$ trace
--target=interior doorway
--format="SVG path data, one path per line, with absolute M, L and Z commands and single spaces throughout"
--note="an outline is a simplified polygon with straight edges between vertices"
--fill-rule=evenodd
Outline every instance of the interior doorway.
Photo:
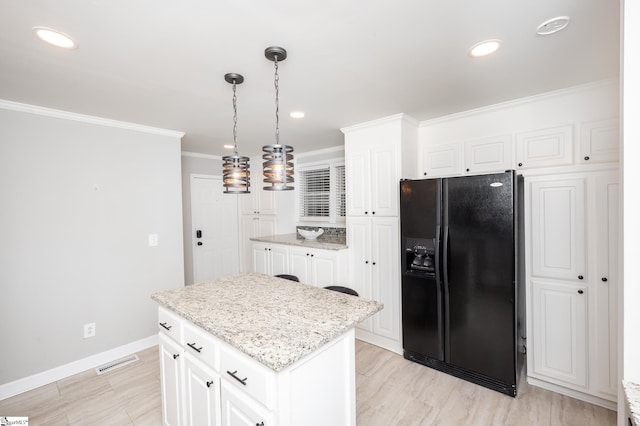
M 234 194 L 223 194 L 222 178 L 218 176 L 198 175 L 192 175 L 190 184 L 191 196 L 191 212 L 193 255 L 193 270 L 194 282 L 208 281 L 239 273 L 238 204 L 238 196 Z

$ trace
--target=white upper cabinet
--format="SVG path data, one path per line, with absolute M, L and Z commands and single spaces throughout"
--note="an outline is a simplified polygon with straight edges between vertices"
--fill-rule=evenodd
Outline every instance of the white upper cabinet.
M 585 254 L 586 256 L 585 239 L 586 226 L 585 219 L 585 178 L 541 180 L 531 182 L 531 260 L 532 268 L 531 275 L 537 277 L 553 278 L 574 281 L 580 281 L 586 278 Z
M 582 163 L 605 162 L 615 162 L 619 161 L 619 119 L 608 119 L 604 120 L 586 122 L 581 124 L 581 135 L 579 156 Z
M 462 175 L 462 145 L 459 143 L 451 143 L 443 145 L 426 146 L 422 148 L 420 159 L 421 166 L 420 168 L 422 177 L 428 178 L 433 177 Z
M 250 194 L 240 194 L 241 213 L 246 215 L 257 214 L 275 214 L 275 192 L 266 190 L 263 190 L 261 186 L 256 185 L 256 187 L 253 186 L 250 188 L 251 192 Z
M 464 143 L 465 172 L 471 174 L 500 171 L 508 170 L 513 168 L 513 160 L 512 139 L 510 135 L 504 135 L 498 137 L 480 140 L 468 141 Z
M 573 125 L 567 125 L 553 128 L 521 133 L 516 134 L 516 164 L 518 169 L 569 165 L 573 163 Z
M 347 198 L 347 216 L 398 216 L 400 170 L 402 129 L 400 120 L 386 122 L 374 127 L 365 127 L 361 129 L 345 131 L 346 184 Z

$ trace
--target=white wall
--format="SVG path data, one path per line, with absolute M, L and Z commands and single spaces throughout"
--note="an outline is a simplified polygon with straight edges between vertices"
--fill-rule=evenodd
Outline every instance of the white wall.
M 624 5 L 623 102 L 623 148 L 624 234 L 624 325 L 623 378 L 640 384 L 640 331 L 640 275 L 637 268 L 640 257 L 640 224 L 639 220 L 640 194 L 638 187 L 640 181 L 640 169 L 635 161 L 640 155 L 640 59 L 638 55 L 640 48 L 640 3 L 634 0 L 625 0 Z
M 149 298 L 154 292 L 183 286 L 182 218 L 180 176 L 180 134 L 0 101 L 0 332 L 2 351 L 0 366 L 0 385 L 101 353 L 156 334 L 156 303 Z M 83 340 L 83 323 L 97 323 L 97 337 Z M 159 246 L 148 247 L 150 233 L 159 234 Z

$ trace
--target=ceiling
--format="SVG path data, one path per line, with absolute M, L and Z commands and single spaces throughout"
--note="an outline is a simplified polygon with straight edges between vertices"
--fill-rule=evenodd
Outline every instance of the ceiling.
M 275 109 L 274 64 L 263 57 L 267 46 L 283 46 L 288 52 L 288 59 L 279 63 L 280 85 L 280 141 L 301 153 L 343 144 L 340 128 L 399 113 L 406 113 L 420 121 L 518 98 L 613 77 L 619 75 L 619 2 L 611 0 L 392 0 L 327 0 L 320 2 L 284 0 L 133 0 L 0 0 L 0 99 L 8 100 L 184 132 L 182 151 L 226 156 L 223 144 L 233 142 L 232 86 L 223 79 L 227 72 L 241 73 L 246 81 L 238 87 L 238 143 L 240 155 L 259 155 L 262 145 L 275 143 Z M 69 51 L 45 45 L 31 33 L 34 26 L 51 27 L 72 36 L 80 47 Z M 471 59 L 467 50 L 478 41 L 495 38 L 502 40 L 502 48 L 492 56 Z M 572 19 L 566 30 L 547 36 L 536 35 L 536 27 L 544 21 L 564 14 Z M 292 119 L 287 114 L 295 109 L 305 111 L 305 119 Z

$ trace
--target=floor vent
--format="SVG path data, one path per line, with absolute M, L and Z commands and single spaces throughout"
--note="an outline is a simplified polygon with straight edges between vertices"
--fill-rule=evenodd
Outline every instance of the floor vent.
M 133 355 L 128 357 L 108 363 L 95 369 L 98 376 L 100 375 L 129 364 L 138 361 L 139 357 L 137 355 Z

